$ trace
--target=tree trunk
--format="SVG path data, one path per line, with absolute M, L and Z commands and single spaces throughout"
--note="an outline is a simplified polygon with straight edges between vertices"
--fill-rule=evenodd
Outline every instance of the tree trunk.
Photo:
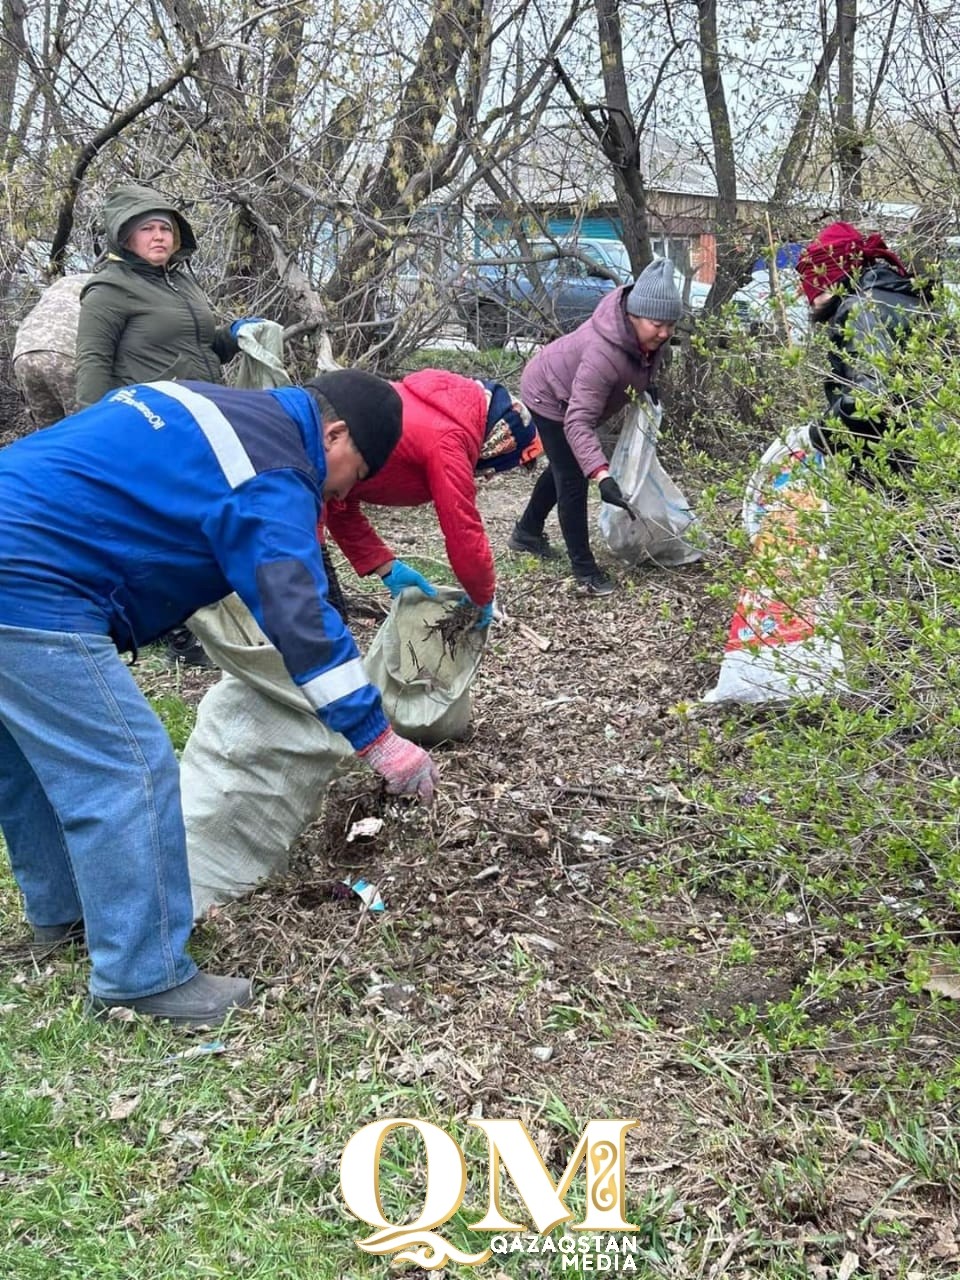
M 640 164 L 641 135 L 631 109 L 624 64 L 622 30 L 618 0 L 596 0 L 602 71 L 605 91 L 606 129 L 600 140 L 604 153 L 612 161 L 615 190 L 623 240 L 629 255 L 635 277 L 651 262 L 647 194 Z
M 862 176 L 863 154 L 862 141 L 855 122 L 854 109 L 855 78 L 854 73 L 855 42 L 857 23 L 857 0 L 838 0 L 839 55 L 834 136 L 834 156 L 838 175 L 841 212 L 844 219 L 853 220 L 857 217 L 862 197 Z
M 697 0 L 699 46 L 702 81 L 712 136 L 714 173 L 717 187 L 716 224 L 717 256 L 717 276 L 709 299 L 711 310 L 726 303 L 741 284 L 755 255 L 753 245 L 737 223 L 737 175 L 730 120 L 722 77 L 717 28 L 717 0 Z
M 380 283 L 391 257 L 426 193 L 434 187 L 435 171 L 444 154 L 435 141 L 436 130 L 454 96 L 459 68 L 470 51 L 477 51 L 484 35 L 485 17 L 483 0 L 436 0 L 430 26 L 418 52 L 417 63 L 406 82 L 395 123 L 380 160 L 361 196 L 363 207 L 374 212 L 352 236 L 340 254 L 325 294 L 338 308 L 347 338 L 339 355 L 349 357 L 370 343 L 362 338 L 376 327 Z

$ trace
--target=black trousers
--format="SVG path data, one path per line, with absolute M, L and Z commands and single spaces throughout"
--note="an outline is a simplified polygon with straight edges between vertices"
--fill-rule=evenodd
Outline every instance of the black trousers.
M 522 531 L 535 536 L 542 535 L 548 514 L 556 507 L 561 531 L 574 573 L 579 578 L 589 577 L 599 570 L 590 546 L 587 513 L 588 480 L 584 475 L 570 447 L 562 423 L 547 419 L 533 413 L 532 418 L 536 426 L 549 463 L 536 482 L 528 504 L 517 523 Z

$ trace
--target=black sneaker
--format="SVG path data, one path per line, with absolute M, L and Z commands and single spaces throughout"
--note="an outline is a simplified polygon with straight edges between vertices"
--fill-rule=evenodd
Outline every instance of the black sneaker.
M 169 665 L 174 666 L 178 664 L 206 669 L 214 669 L 215 665 L 205 652 L 200 642 L 186 626 L 180 626 L 169 632 L 163 637 L 166 643 L 165 650 L 165 658 Z
M 544 560 L 556 560 L 561 558 L 561 553 L 551 545 L 546 534 L 542 533 L 538 535 L 527 533 L 516 524 L 508 540 L 508 548 L 514 552 L 529 554 Z
M 580 593 L 598 597 L 609 596 L 615 592 L 615 583 L 602 571 L 598 570 L 589 576 L 577 578 L 577 588 Z

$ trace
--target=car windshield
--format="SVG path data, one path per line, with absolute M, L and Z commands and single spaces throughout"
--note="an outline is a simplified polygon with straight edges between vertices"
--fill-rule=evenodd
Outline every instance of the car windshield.
M 583 245 L 583 252 L 588 256 L 611 268 L 619 276 L 625 280 L 632 276 L 632 270 L 628 253 L 624 244 L 619 241 L 605 241 L 603 242 L 589 242 Z
M 625 282 L 632 279 L 632 271 L 626 247 L 619 240 L 588 240 L 572 241 L 536 239 L 529 242 L 530 251 L 535 259 L 555 261 L 564 249 L 576 251 L 584 257 L 593 260 Z M 485 253 L 478 255 L 480 271 L 489 275 L 499 272 L 515 273 L 522 272 L 524 253 L 517 241 L 506 240 L 485 245 Z M 501 267 L 497 265 L 497 259 L 506 259 Z
M 552 259 L 557 257 L 558 249 L 567 249 L 575 251 L 612 271 L 622 280 L 630 280 L 632 273 L 629 258 L 625 246 L 619 241 L 559 241 L 555 244 L 546 240 L 538 240 L 530 243 L 535 257 Z

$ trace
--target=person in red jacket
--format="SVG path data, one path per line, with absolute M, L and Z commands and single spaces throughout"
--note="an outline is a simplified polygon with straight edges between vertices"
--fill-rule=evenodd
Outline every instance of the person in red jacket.
M 331 501 L 325 509 L 326 529 L 359 575 L 378 573 L 393 597 L 410 585 L 432 596 L 436 590 L 423 576 L 397 558 L 372 527 L 362 505 L 415 506 L 432 501 L 443 533 L 450 565 L 469 601 L 481 611 L 477 626 L 486 627 L 492 619 L 495 584 L 494 558 L 476 502 L 476 476 L 531 463 L 543 450 L 527 409 L 499 383 L 478 381 L 447 371 L 427 368 L 392 384 L 402 400 L 402 436 L 388 463 L 372 479 L 358 483 L 344 501 Z

